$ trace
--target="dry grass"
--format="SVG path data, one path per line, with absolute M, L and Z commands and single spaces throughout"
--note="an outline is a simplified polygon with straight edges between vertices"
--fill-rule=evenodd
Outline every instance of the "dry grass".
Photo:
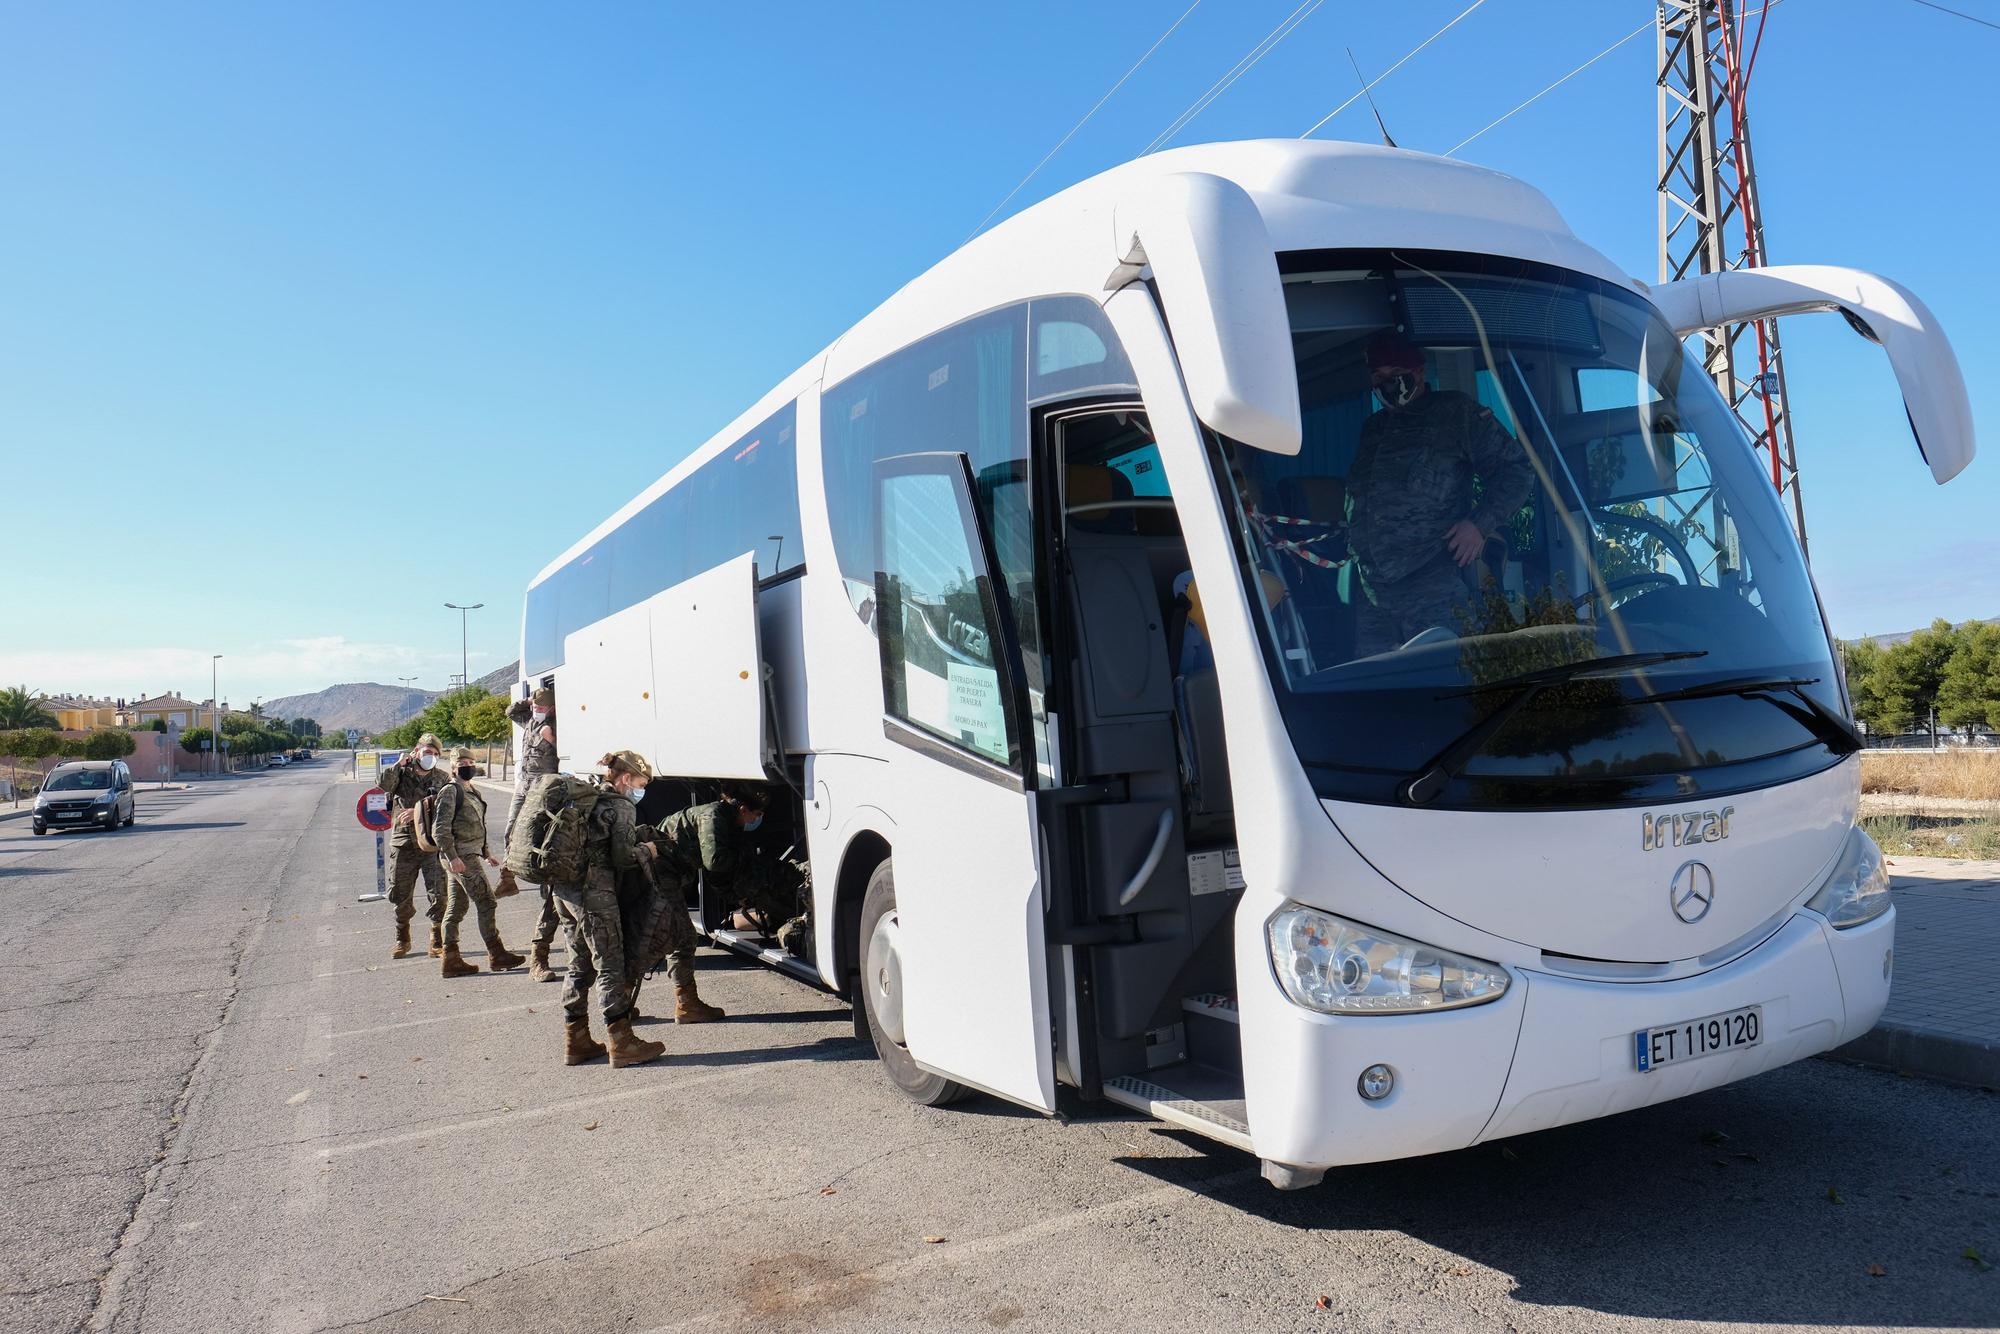
M 1862 758 L 1862 790 L 1868 792 L 1991 801 L 2000 799 L 2000 751 L 1864 751 Z
M 1979 818 L 1890 815 L 1874 815 L 1862 818 L 1861 826 L 1890 855 L 1930 856 L 1977 860 L 2000 859 L 2000 821 Z

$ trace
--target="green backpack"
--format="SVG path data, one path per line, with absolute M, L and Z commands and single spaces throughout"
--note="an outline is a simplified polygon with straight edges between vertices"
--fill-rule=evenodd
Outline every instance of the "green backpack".
M 527 793 L 506 853 L 505 864 L 518 880 L 545 885 L 582 883 L 587 873 L 588 820 L 597 802 L 608 794 L 606 789 L 580 778 L 556 774 L 543 777 Z

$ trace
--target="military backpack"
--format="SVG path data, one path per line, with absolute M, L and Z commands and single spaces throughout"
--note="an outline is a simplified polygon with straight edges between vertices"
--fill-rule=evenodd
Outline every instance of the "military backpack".
M 516 879 L 537 884 L 577 884 L 586 879 L 588 822 L 597 802 L 610 794 L 607 790 L 586 780 L 555 773 L 539 779 L 526 795 L 507 849 L 505 863 Z
M 436 835 L 436 825 L 438 798 L 437 793 L 433 792 L 422 797 L 412 811 L 412 837 L 419 850 L 426 853 L 435 853 L 441 850 Z

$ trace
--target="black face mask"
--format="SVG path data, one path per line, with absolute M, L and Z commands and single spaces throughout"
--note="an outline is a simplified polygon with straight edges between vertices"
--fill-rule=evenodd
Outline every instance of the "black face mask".
M 1407 372 L 1399 372 L 1375 386 L 1375 391 L 1384 406 L 1392 409 L 1407 406 L 1417 396 L 1419 381 L 1417 376 Z
M 475 766 L 459 766 L 456 771 L 458 777 L 462 780 L 469 780 L 474 776 Z

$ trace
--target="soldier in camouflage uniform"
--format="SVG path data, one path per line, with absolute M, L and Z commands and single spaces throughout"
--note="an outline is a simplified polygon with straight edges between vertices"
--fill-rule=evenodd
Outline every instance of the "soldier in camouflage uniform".
M 523 729 L 520 763 L 503 836 L 503 855 L 507 847 L 529 790 L 541 777 L 559 771 L 553 709 L 553 689 L 539 686 L 528 700 L 516 701 L 507 712 L 511 721 Z M 530 974 L 538 982 L 553 982 L 558 977 L 549 966 L 549 951 L 559 923 L 549 887 L 541 886 L 542 909 L 533 935 Z M 494 897 L 506 897 L 519 891 L 512 870 L 503 868 Z
M 598 762 L 606 771 L 603 792 L 589 813 L 585 879 L 581 883 L 553 885 L 556 908 L 566 934 L 570 960 L 561 998 L 566 1022 L 564 1064 L 572 1066 L 608 1053 L 613 1067 L 645 1063 L 664 1054 L 664 1044 L 639 1039 L 633 1032 L 618 890 L 619 874 L 637 867 L 635 806 L 650 775 L 650 765 L 633 751 L 618 751 L 606 755 Z M 592 981 L 596 981 L 601 1012 L 609 1041 L 600 1045 L 589 1035 L 588 1006 Z
M 1460 629 L 1466 617 L 1467 587 L 1460 573 L 1526 501 L 1532 484 L 1532 473 L 1520 446 L 1490 411 L 1464 392 L 1428 388 L 1423 350 L 1387 331 L 1372 340 L 1366 353 L 1373 388 L 1384 406 L 1362 425 L 1356 458 L 1346 478 L 1346 531 L 1366 598 L 1357 609 L 1357 657 L 1391 650 L 1431 626 Z M 1474 503 L 1475 477 L 1482 491 Z
M 688 898 L 701 874 L 717 887 L 736 890 L 739 899 L 746 884 L 741 874 L 743 836 L 755 830 L 763 819 L 764 798 L 759 788 L 724 785 L 723 799 L 672 813 L 642 835 L 641 864 L 648 882 L 646 894 L 626 896 L 636 949 L 627 953 L 634 1006 L 643 973 L 665 958 L 675 990 L 676 1023 L 711 1022 L 725 1017 L 725 1011 L 700 999 L 693 962 L 698 942 L 686 910 Z M 795 906 L 787 903 L 779 917 L 789 916 Z
M 449 873 L 449 890 L 443 926 L 442 976 L 446 979 L 477 974 L 480 968 L 463 960 L 459 948 L 459 928 L 469 901 L 476 906 L 480 932 L 487 948 L 490 967 L 497 972 L 520 966 L 525 958 L 506 949 L 497 926 L 494 898 L 480 860 L 491 866 L 500 865 L 487 847 L 487 805 L 472 781 L 477 768 L 473 751 L 462 748 L 454 755 L 455 779 L 439 793 L 435 816 L 436 841 Z
M 380 774 L 377 785 L 389 795 L 391 807 L 390 899 L 397 913 L 396 942 L 391 957 L 400 958 L 410 953 L 410 922 L 414 915 L 413 892 L 418 874 L 423 876 L 430 924 L 430 956 L 443 957 L 441 925 L 445 903 L 444 879 L 438 853 L 422 851 L 417 845 L 414 824 L 416 810 L 423 799 L 441 791 L 449 782 L 446 771 L 436 765 L 442 748 L 436 736 L 426 733 L 394 764 Z

